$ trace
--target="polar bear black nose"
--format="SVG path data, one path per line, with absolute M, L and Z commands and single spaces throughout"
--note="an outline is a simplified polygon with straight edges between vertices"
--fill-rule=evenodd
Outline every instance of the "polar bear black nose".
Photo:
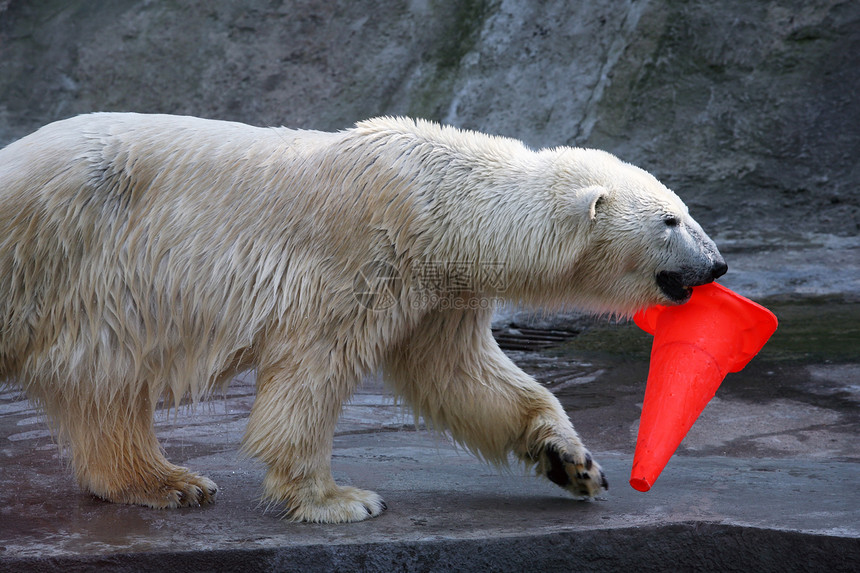
M 728 267 L 724 260 L 718 259 L 714 264 L 711 270 L 712 275 L 713 279 L 717 279 L 727 273 Z

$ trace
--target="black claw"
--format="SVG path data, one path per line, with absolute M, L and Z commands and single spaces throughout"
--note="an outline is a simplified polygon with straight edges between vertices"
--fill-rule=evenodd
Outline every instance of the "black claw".
M 586 452 L 585 457 L 585 466 L 586 470 L 590 470 L 592 468 L 593 464 L 593 460 L 591 454 L 588 452 Z
M 546 473 L 547 478 L 551 480 L 554 483 L 562 487 L 570 486 L 571 480 L 565 469 L 564 464 L 555 446 L 549 445 L 545 450 L 548 459 L 550 463 L 550 468 Z
M 367 512 L 369 515 L 373 515 L 372 509 L 368 506 L 365 506 L 365 508 Z
M 387 510 L 388 508 L 387 504 L 383 501 L 381 503 L 381 507 L 383 511 Z
M 603 471 L 601 470 L 600 474 L 601 480 L 600 484 L 604 489 L 608 491 L 609 487 L 607 479 Z

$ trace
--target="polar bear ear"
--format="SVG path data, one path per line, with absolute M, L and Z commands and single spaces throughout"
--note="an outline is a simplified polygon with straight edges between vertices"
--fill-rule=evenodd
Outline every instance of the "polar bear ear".
M 579 191 L 573 201 L 577 213 L 586 214 L 589 220 L 592 221 L 596 218 L 597 211 L 601 202 L 605 200 L 608 196 L 608 192 L 604 187 L 598 186 L 591 186 Z

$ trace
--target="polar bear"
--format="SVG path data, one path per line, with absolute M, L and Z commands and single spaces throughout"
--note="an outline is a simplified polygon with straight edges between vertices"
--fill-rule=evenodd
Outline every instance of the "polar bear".
M 608 487 L 604 473 L 582 443 L 557 399 L 500 351 L 489 330 L 493 308 L 482 301 L 504 299 L 546 307 L 573 305 L 596 312 L 628 315 L 647 305 L 685 303 L 692 287 L 713 281 L 727 270 L 724 259 L 679 198 L 649 174 L 601 151 L 563 147 L 533 151 L 519 141 L 402 118 L 375 118 L 338 133 L 257 127 L 188 117 L 105 113 L 80 116 L 51 124 L 0 150 L 0 380 L 15 383 L 45 409 L 61 440 L 68 445 L 80 486 L 106 500 L 161 508 L 206 504 L 217 494 L 212 480 L 167 462 L 153 432 L 153 411 L 159 400 L 198 399 L 245 369 L 257 369 L 257 394 L 243 441 L 244 450 L 267 464 L 263 497 L 282 505 L 289 519 L 322 522 L 358 521 L 380 514 L 386 506 L 377 493 L 336 485 L 330 471 L 332 440 L 340 410 L 365 375 L 382 371 L 396 393 L 430 423 L 488 461 L 505 463 L 511 454 L 577 497 L 594 497 Z

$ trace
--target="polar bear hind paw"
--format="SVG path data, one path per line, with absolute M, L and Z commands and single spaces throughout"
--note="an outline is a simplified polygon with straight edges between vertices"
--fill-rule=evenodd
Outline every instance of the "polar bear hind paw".
M 587 498 L 594 498 L 609 488 L 608 483 L 602 468 L 593 459 L 591 455 L 587 450 L 581 449 L 580 455 L 575 455 L 552 444 L 548 444 L 542 451 L 537 463 L 537 472 L 544 475 L 551 481 L 578 497 Z
M 327 491 L 324 496 L 295 496 L 291 501 L 285 515 L 287 520 L 319 523 L 341 523 L 362 521 L 379 515 L 386 510 L 387 506 L 381 497 L 374 492 L 351 487 L 337 487 L 332 490 Z
M 214 502 L 217 491 L 217 484 L 206 477 L 175 466 L 164 475 L 159 478 L 144 479 L 131 486 L 115 488 L 110 486 L 95 487 L 91 485 L 87 488 L 96 496 L 111 502 L 146 506 L 158 509 L 168 509 L 186 507 L 197 507 Z
M 213 481 L 203 476 L 195 474 L 190 474 L 186 482 L 177 484 L 170 494 L 171 500 L 169 507 L 195 507 L 208 504 L 213 502 L 217 491 L 217 486 Z

